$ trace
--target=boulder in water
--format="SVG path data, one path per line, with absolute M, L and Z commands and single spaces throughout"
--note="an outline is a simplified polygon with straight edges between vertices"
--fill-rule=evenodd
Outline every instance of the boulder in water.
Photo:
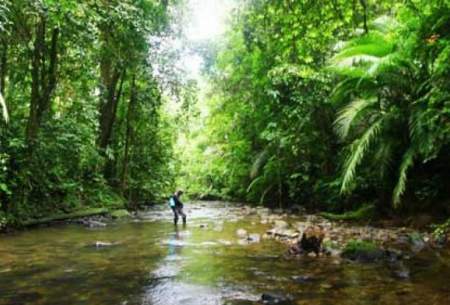
M 426 246 L 426 244 L 421 234 L 417 232 L 414 232 L 408 235 L 408 239 L 410 243 L 411 249 L 414 253 L 417 253 L 424 249 Z
M 372 262 L 379 261 L 385 258 L 385 251 L 379 248 L 373 243 L 368 241 L 358 240 L 350 240 L 345 247 L 341 255 L 342 257 L 350 260 L 355 261 L 366 263 L 370 263 Z
M 120 210 L 115 210 L 110 213 L 112 218 L 114 219 L 118 219 L 127 218 L 131 217 L 131 215 L 127 210 L 123 209 L 118 209 Z

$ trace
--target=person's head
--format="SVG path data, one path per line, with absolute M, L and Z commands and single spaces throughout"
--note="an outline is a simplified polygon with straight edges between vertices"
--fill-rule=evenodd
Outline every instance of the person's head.
M 181 190 L 177 190 L 175 193 L 176 196 L 179 197 L 183 194 L 183 191 Z

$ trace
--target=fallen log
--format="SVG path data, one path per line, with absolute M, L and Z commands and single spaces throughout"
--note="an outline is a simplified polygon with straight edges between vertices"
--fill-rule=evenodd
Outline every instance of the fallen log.
M 69 213 L 52 215 L 44 218 L 34 219 L 30 219 L 22 222 L 20 226 L 27 227 L 44 224 L 51 223 L 57 221 L 61 221 L 78 218 L 94 216 L 99 215 L 104 215 L 109 213 L 109 210 L 106 208 L 94 208 L 96 209 L 91 209 Z

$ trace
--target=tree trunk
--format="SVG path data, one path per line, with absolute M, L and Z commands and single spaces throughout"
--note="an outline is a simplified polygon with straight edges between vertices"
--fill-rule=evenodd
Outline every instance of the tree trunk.
M 57 47 L 59 35 L 59 28 L 53 29 L 52 34 L 50 50 L 48 53 L 46 49 L 45 35 L 46 29 L 45 24 L 45 20 L 41 20 L 36 29 L 36 34 L 32 59 L 32 64 L 31 75 L 32 79 L 31 90 L 30 109 L 26 132 L 26 142 L 31 153 L 32 152 L 44 115 L 47 114 L 51 107 L 52 95 L 55 89 L 57 81 L 58 52 Z M 47 55 L 49 61 L 48 68 L 46 64 Z
M 8 45 L 6 41 L 2 41 L 2 45 L 0 57 L 0 93 L 4 98 L 5 96 L 6 79 L 7 71 L 7 61 Z
M 363 9 L 363 26 L 365 34 L 366 34 L 370 31 L 368 31 L 367 18 L 367 4 L 366 0 L 360 0 L 360 4 L 362 5 Z
M 126 129 L 125 140 L 124 157 L 122 169 L 121 180 L 121 188 L 122 194 L 126 194 L 125 193 L 127 186 L 127 180 L 129 160 L 129 153 L 134 131 L 133 130 L 133 121 L 135 109 L 137 101 L 137 93 L 135 79 L 135 75 L 133 75 L 132 82 L 131 92 L 128 107 L 127 114 Z
M 116 68 L 111 77 L 108 75 L 103 75 L 103 86 L 107 88 L 106 94 L 106 102 L 103 103 L 100 110 L 100 133 L 99 137 L 98 142 L 99 147 L 104 151 L 107 147 L 110 141 L 115 120 L 116 116 L 117 109 L 122 91 L 124 81 L 126 74 L 125 69 L 121 72 Z

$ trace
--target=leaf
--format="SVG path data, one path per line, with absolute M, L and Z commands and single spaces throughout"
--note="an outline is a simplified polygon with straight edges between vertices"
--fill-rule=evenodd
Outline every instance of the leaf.
M 359 99 L 355 100 L 346 106 L 338 112 L 338 116 L 334 124 L 335 125 L 335 129 L 337 133 L 341 139 L 345 139 L 348 135 L 350 129 L 352 125 L 359 116 L 367 109 L 377 104 L 377 98 L 372 98 L 370 99 Z
M 372 124 L 365 132 L 362 137 L 356 140 L 351 149 L 352 150 L 345 163 L 344 168 L 343 181 L 341 187 L 341 193 L 345 193 L 349 191 L 350 185 L 353 181 L 355 176 L 356 168 L 361 162 L 365 155 L 371 144 L 379 133 L 382 127 L 383 117 L 381 117 Z
M 399 171 L 399 177 L 393 193 L 393 204 L 396 209 L 400 203 L 401 199 L 401 197 L 403 194 L 406 188 L 407 177 L 407 173 L 409 169 L 413 164 L 415 155 L 415 150 L 411 146 L 406 152 L 403 156 Z

